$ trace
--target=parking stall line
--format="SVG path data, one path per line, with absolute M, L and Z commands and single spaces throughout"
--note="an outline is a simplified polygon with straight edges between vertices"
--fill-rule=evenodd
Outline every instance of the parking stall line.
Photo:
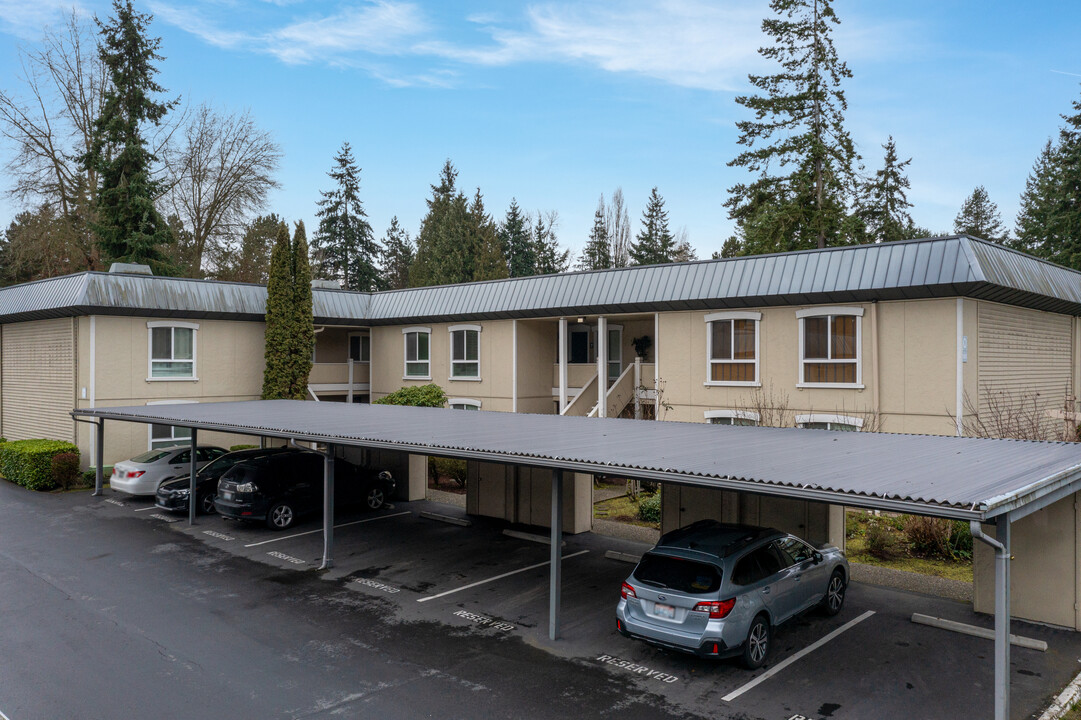
M 300 537 L 313 534 L 322 533 L 322 529 L 304 532 L 244 545 L 245 548 L 249 548 Z M 404 511 L 399 513 L 387 514 L 333 526 L 336 529 L 377 520 L 411 514 L 411 511 Z
M 723 702 L 730 702 L 761 683 L 777 674 L 787 667 L 873 615 L 875 611 L 869 610 L 835 630 L 774 666 L 764 673 L 751 681 L 722 697 Z
M 479 581 L 434 595 L 418 599 L 417 602 L 424 602 L 436 599 L 462 591 L 498 580 L 517 574 L 545 566 L 550 564 L 550 561 L 545 561 L 486 579 Z M 564 556 L 561 558 L 565 560 L 588 553 L 590 550 L 584 550 Z

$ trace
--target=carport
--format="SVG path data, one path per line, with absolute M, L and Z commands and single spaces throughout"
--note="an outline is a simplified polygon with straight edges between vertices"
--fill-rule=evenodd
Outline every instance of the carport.
M 648 481 L 679 484 L 969 521 L 974 536 L 995 549 L 995 719 L 1004 720 L 1009 714 L 1010 524 L 1081 490 L 1081 447 L 1071 444 L 965 438 L 744 427 L 717 428 L 702 424 L 497 413 L 456 413 L 440 409 L 273 400 L 265 401 L 99 408 L 72 411 L 72 415 L 95 423 L 97 430 L 97 494 L 101 493 L 105 420 L 161 424 L 191 428 L 193 445 L 200 429 L 324 444 L 329 458 L 337 445 L 389 450 L 548 469 L 552 471 L 549 637 L 555 641 L 559 634 L 563 471 L 618 475 Z M 324 481 L 323 567 L 331 566 L 333 550 L 333 464 L 327 460 Z M 982 533 L 984 523 L 995 524 L 994 538 Z

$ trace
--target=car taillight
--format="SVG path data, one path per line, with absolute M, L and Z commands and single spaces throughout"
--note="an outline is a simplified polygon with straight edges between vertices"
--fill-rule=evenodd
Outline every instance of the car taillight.
M 144 475 L 146 471 L 129 471 L 127 474 L 127 478 L 130 479 L 134 478 L 138 478 Z
M 621 589 L 621 598 L 625 599 L 630 598 L 637 598 L 636 593 L 633 587 L 628 584 L 629 583 L 623 582 Z
M 735 598 L 727 600 L 723 601 L 701 602 L 695 605 L 693 609 L 696 612 L 708 612 L 711 619 L 721 619 L 727 616 L 735 606 Z

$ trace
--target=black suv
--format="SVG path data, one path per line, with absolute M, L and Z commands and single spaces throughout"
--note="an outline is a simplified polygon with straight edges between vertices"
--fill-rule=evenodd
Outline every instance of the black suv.
M 223 517 L 242 520 L 264 521 L 272 529 L 284 530 L 292 526 L 300 516 L 320 510 L 323 502 L 323 456 L 314 451 L 295 451 L 258 458 L 236 464 L 220 478 L 214 502 L 216 509 Z M 335 459 L 335 502 L 344 505 L 360 505 L 370 510 L 379 510 L 395 490 L 395 481 L 388 471 L 356 466 L 342 459 Z
M 295 453 L 299 451 L 289 448 L 266 448 L 241 450 L 225 454 L 198 470 L 196 476 L 196 512 L 201 513 L 215 513 L 214 501 L 218 482 L 222 475 L 238 463 L 264 457 L 286 453 Z M 155 506 L 166 510 L 187 513 L 189 508 L 190 476 L 185 474 L 162 482 L 159 486 L 155 498 Z

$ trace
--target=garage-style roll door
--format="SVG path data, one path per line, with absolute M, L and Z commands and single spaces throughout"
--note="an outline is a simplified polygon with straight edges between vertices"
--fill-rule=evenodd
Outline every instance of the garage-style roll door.
M 10 440 L 45 438 L 73 441 L 74 424 L 69 414 L 74 404 L 74 347 L 72 318 L 58 319 L 11 324 L 3 326 L 0 353 L 2 364 L 2 381 L 0 385 L 3 436 Z

